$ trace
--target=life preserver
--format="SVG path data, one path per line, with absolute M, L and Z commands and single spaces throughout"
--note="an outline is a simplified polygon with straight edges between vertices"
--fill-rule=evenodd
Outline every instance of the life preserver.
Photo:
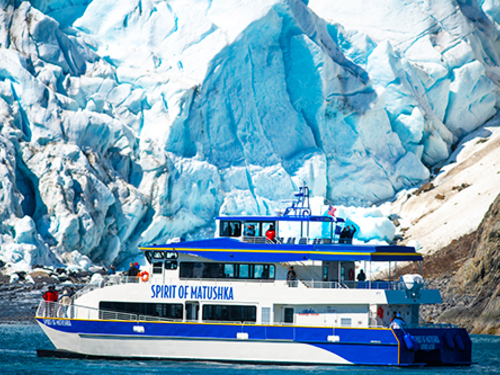
M 146 271 L 142 271 L 139 275 L 139 276 L 143 282 L 147 282 L 149 279 L 149 273 Z
M 379 306 L 377 312 L 377 316 L 381 319 L 383 319 L 384 314 L 384 310 L 382 306 Z
M 350 269 L 348 273 L 349 280 L 354 280 L 354 270 L 352 269 Z

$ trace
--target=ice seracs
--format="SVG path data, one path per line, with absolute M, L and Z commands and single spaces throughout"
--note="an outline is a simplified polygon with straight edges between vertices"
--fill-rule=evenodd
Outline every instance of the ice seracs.
M 491 2 L 473 3 L 440 0 L 433 3 L 385 0 L 376 4 L 364 1 L 285 0 L 229 1 L 120 1 L 101 0 L 9 2 L 0 5 L 0 155 L 6 163 L 0 166 L 0 219 L 0 257 L 10 264 L 19 263 L 30 246 L 37 246 L 38 257 L 51 264 L 78 261 L 70 255 L 74 250 L 98 264 L 125 264 L 137 255 L 137 245 L 165 242 L 170 237 L 197 238 L 213 231 L 212 219 L 220 213 L 272 213 L 305 179 L 313 195 L 339 206 L 370 206 L 392 198 L 399 191 L 428 180 L 432 166 L 447 159 L 455 143 L 496 114 L 499 81 L 498 13 Z M 385 220 L 370 222 L 370 215 L 357 218 L 362 241 L 390 240 L 395 230 Z M 38 245 L 16 243 L 14 228 L 26 215 L 32 220 Z

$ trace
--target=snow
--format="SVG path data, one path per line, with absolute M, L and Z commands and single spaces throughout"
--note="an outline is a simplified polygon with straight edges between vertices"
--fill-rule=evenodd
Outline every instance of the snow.
M 432 253 L 442 248 L 463 235 L 470 233 L 477 229 L 487 211 L 499 193 L 500 175 L 500 120 L 497 116 L 482 127 L 465 137 L 433 181 L 435 188 L 418 196 L 408 195 L 409 191 L 401 191 L 399 197 L 393 204 L 393 213 L 401 217 L 401 227 L 410 228 L 405 234 L 406 240 L 417 240 L 423 253 Z M 456 189 L 463 184 L 471 185 L 462 190 Z M 443 195 L 444 199 L 436 199 L 437 195 Z
M 473 2 L 444 0 L 424 1 L 309 0 L 199 1 L 122 0 L 38 0 L 20 2 L 7 0 L 0 7 L 0 257 L 12 271 L 28 270 L 35 264 L 88 267 L 115 264 L 124 269 L 131 260 L 139 260 L 138 245 L 166 242 L 175 237 L 193 239 L 214 235 L 214 217 L 223 214 L 271 214 L 306 180 L 315 199 L 315 213 L 325 212 L 330 203 L 357 228 L 356 242 L 390 242 L 399 230 L 388 217 L 396 213 L 411 229 L 407 232 L 428 251 L 472 229 L 498 192 L 486 176 L 497 176 L 489 160 L 454 173 L 473 184 L 450 197 L 451 166 L 465 166 L 461 152 L 473 154 L 492 141 L 471 146 L 476 129 L 496 135 L 495 125 L 481 126 L 497 113 L 500 82 L 499 2 L 492 0 Z M 418 204 L 419 197 L 404 199 L 409 190 L 431 179 L 433 168 L 446 164 L 434 182 L 447 193 L 445 201 Z M 415 229 L 435 212 L 447 220 L 436 236 Z M 465 223 L 457 223 L 460 216 L 450 208 L 462 207 L 464 201 L 476 208 Z M 475 192 L 473 199 L 461 197 Z

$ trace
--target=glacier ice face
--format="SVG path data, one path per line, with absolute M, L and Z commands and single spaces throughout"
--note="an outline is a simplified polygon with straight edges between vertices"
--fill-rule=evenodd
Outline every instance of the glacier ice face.
M 359 227 L 358 241 L 390 241 L 396 230 L 381 208 L 359 209 L 391 198 L 399 191 L 429 179 L 429 168 L 447 159 L 454 143 L 496 114 L 500 76 L 499 14 L 496 0 L 466 1 L 437 0 L 433 1 L 299 0 L 213 1 L 108 0 L 6 0 L 0 3 L 0 257 L 18 271 L 36 264 L 64 264 L 87 268 L 94 264 L 125 264 L 138 255 L 137 245 L 163 242 L 173 237 L 198 238 L 213 234 L 213 217 L 222 214 L 270 214 L 306 180 L 313 196 L 325 201 L 315 205 L 315 213 L 325 212 L 325 203 L 333 203 Z

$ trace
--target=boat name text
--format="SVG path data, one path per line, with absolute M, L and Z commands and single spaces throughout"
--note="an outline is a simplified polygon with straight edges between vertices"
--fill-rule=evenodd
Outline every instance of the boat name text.
M 171 299 L 179 298 L 183 300 L 188 298 L 193 299 L 216 300 L 234 300 L 233 287 L 201 286 L 177 285 L 159 285 L 155 284 L 151 286 L 152 298 Z

